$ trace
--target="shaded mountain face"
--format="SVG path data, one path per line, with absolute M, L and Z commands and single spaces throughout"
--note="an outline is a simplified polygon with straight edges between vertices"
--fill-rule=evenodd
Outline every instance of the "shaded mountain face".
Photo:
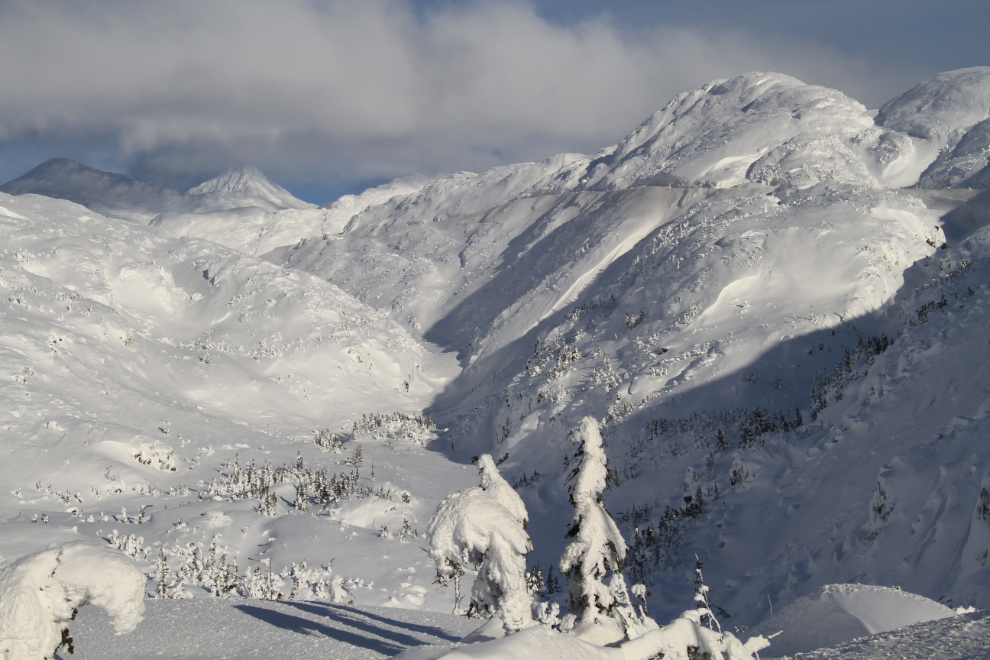
M 102 214 L 140 221 L 146 221 L 166 209 L 179 206 L 183 203 L 184 196 L 179 192 L 160 185 L 140 181 L 124 175 L 105 172 L 65 158 L 53 158 L 43 163 L 20 177 L 0 186 L 0 191 L 13 195 L 36 194 L 75 202 Z
M 990 386 L 985 336 L 990 288 L 987 192 L 957 189 L 980 176 L 990 68 L 944 73 L 885 105 L 875 120 L 862 105 L 838 92 L 777 74 L 753 73 L 681 94 L 616 145 L 593 155 L 561 154 L 540 162 L 396 181 L 320 208 L 299 207 L 254 169 L 233 170 L 187 192 L 127 202 L 133 212 L 175 196 L 195 205 L 157 214 L 149 228 L 83 213 L 72 204 L 40 197 L 3 198 L 0 222 L 13 252 L 2 252 L 3 343 L 16 376 L 0 383 L 0 396 L 10 403 L 9 446 L 67 484 L 47 491 L 33 487 L 44 475 L 0 472 L 17 496 L 0 492 L 0 512 L 18 532 L 0 536 L 0 555 L 27 539 L 21 509 L 54 510 L 64 489 L 95 494 L 75 503 L 86 516 L 148 501 L 169 509 L 140 529 L 146 541 L 208 543 L 227 517 L 238 548 L 288 566 L 333 541 L 337 570 L 374 577 L 376 590 L 355 588 L 359 602 L 449 610 L 451 595 L 424 589 L 411 576 L 433 573 L 416 541 L 383 532 L 424 522 L 446 492 L 476 483 L 468 460 L 489 452 L 529 506 L 536 562 L 557 564 L 570 514 L 566 478 L 579 459 L 570 432 L 588 414 L 599 420 L 615 481 L 604 497 L 631 546 L 626 579 L 652 585 L 652 611 L 674 614 L 690 606 L 693 554 L 702 555 L 714 602 L 746 626 L 775 609 L 835 581 L 898 585 L 931 598 L 989 605 L 990 457 L 985 445 Z M 291 461 L 299 451 L 309 465 L 341 471 L 357 467 L 312 441 L 318 427 L 369 454 L 356 483 L 408 498 L 368 496 L 319 501 L 327 516 L 285 514 L 294 501 L 317 502 L 301 481 L 273 485 L 265 501 L 234 498 L 231 460 Z M 152 437 L 167 446 L 185 472 L 158 474 L 136 460 Z M 66 515 L 59 528 L 93 535 L 108 526 Z M 87 468 L 69 471 L 42 451 L 50 445 Z M 115 491 L 106 463 L 145 491 Z M 93 195 L 137 185 L 112 178 Z M 946 190 L 918 190 L 929 179 Z M 181 520 L 204 520 L 180 530 Z
M 104 215 L 142 222 L 147 222 L 164 213 L 203 213 L 243 208 L 258 208 L 268 213 L 286 209 L 309 209 L 315 206 L 299 200 L 269 180 L 256 168 L 247 167 L 229 171 L 184 193 L 160 185 L 137 180 L 125 175 L 105 172 L 68 159 L 54 157 L 20 177 L 0 187 L 0 191 L 15 195 L 32 193 L 75 202 Z

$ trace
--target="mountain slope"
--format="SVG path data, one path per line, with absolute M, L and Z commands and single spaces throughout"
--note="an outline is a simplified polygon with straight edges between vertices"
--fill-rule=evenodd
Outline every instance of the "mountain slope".
M 716 81 L 694 91 L 681 94 L 647 120 L 610 152 L 592 162 L 582 183 L 585 187 L 612 189 L 641 185 L 711 186 L 725 188 L 749 182 L 768 183 L 828 181 L 876 187 L 863 147 L 877 140 L 879 133 L 864 106 L 834 90 L 805 84 L 793 78 L 774 73 L 755 73 L 724 81 Z
M 136 221 L 146 221 L 166 208 L 175 207 L 183 203 L 183 194 L 159 185 L 137 180 L 127 176 L 98 170 L 65 158 L 52 158 L 22 176 L 1 186 L 0 191 L 12 195 L 35 194 L 73 201 L 102 214 L 114 215 Z
M 671 613 L 685 606 L 680 563 L 698 551 L 724 594 L 717 602 L 749 623 L 761 614 L 768 588 L 776 607 L 825 583 L 865 579 L 890 584 L 875 566 L 893 558 L 864 552 L 871 529 L 858 536 L 881 466 L 963 409 L 952 405 L 924 425 L 898 407 L 907 437 L 860 454 L 856 444 L 834 464 L 790 457 L 797 451 L 814 456 L 832 441 L 822 407 L 854 379 L 834 375 L 838 364 L 861 370 L 905 328 L 892 305 L 904 305 L 918 271 L 946 240 L 938 218 L 963 200 L 930 211 L 921 200 L 880 188 L 894 179 L 912 185 L 923 168 L 924 143 L 873 122 L 862 106 L 837 94 L 780 76 L 754 74 L 685 94 L 605 155 L 569 166 L 546 187 L 532 165 L 520 166 L 513 175 L 537 193 L 481 210 L 459 202 L 467 194 L 476 199 L 507 170 L 463 179 L 460 186 L 429 186 L 399 201 L 365 210 L 337 235 L 268 253 L 271 261 L 317 273 L 460 355 L 464 371 L 430 409 L 451 428 L 443 438 L 463 460 L 484 451 L 507 457 L 502 468 L 525 496 L 534 520 L 536 555 L 546 566 L 563 547 L 570 430 L 588 413 L 601 420 L 619 483 L 606 500 L 621 515 L 638 554 L 632 575 L 655 584 L 654 606 Z M 939 576 L 912 586 L 926 596 L 982 601 L 965 587 L 971 573 L 921 562 L 906 572 Z M 824 568 L 820 520 L 834 520 L 833 536 L 852 549 Z M 708 501 L 717 494 L 733 514 L 688 515 L 698 488 Z M 953 240 L 962 240 L 985 223 L 982 207 L 973 199 L 965 226 L 949 223 Z M 810 511 L 807 526 L 791 518 L 765 518 L 783 500 L 785 510 Z M 665 173 L 679 173 L 672 182 L 706 187 L 676 188 L 645 185 Z M 780 123 L 771 140 L 759 138 L 763 122 Z M 635 528 L 652 526 L 658 536 L 635 540 Z M 746 153 L 745 167 L 713 167 Z M 850 494 L 837 502 L 817 497 L 844 490 Z M 738 551 L 718 553 L 721 541 L 734 543 Z M 773 441 L 772 458 L 753 458 Z M 743 488 L 756 473 L 761 488 Z M 860 466 L 851 480 L 848 464 Z
M 95 542 L 134 535 L 127 548 L 152 575 L 158 548 L 169 553 L 176 571 L 216 539 L 224 544 L 243 575 L 252 567 L 247 558 L 273 560 L 276 572 L 305 558 L 321 580 L 320 567 L 333 563 L 363 603 L 424 606 L 431 594 L 412 573 L 428 570 L 428 556 L 410 540 L 451 484 L 474 482 L 474 476 L 445 461 L 430 461 L 418 443 L 429 433 L 394 435 L 394 443 L 368 443 L 366 469 L 349 464 L 341 453 L 323 451 L 313 440 L 319 427 L 348 440 L 348 455 L 365 439 L 351 432 L 364 414 L 400 412 L 414 416 L 457 371 L 452 359 L 435 354 L 394 322 L 317 277 L 285 270 L 210 242 L 171 238 L 154 229 L 99 216 L 76 204 L 34 196 L 0 196 L 0 286 L 2 290 L 0 360 L 6 367 L 0 386 L 0 443 L 5 459 L 0 466 L 0 553 L 3 563 L 56 542 L 80 537 Z M 310 471 L 328 470 L 326 477 L 363 472 L 329 503 L 310 487 L 312 512 L 288 515 L 298 494 L 294 483 L 271 484 L 268 516 L 256 498 L 231 493 L 227 476 L 238 455 L 242 465 L 295 465 L 304 459 Z M 189 593 L 205 594 L 198 580 L 189 579 Z M 382 551 L 394 556 L 400 565 L 376 561 Z M 448 609 L 449 594 L 438 594 L 437 609 Z M 381 538 L 381 526 L 396 528 L 396 537 Z M 444 474 L 442 489 L 429 480 Z M 411 526 L 399 537 L 405 519 Z

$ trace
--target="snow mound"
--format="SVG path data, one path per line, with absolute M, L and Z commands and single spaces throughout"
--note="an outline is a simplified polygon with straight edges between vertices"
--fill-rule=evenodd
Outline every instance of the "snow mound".
M 131 632 L 143 619 L 146 578 L 134 562 L 123 554 L 107 546 L 98 546 L 83 542 L 70 542 L 61 547 L 26 556 L 7 567 L 0 575 L 0 652 L 6 660 L 42 660 L 61 644 L 62 631 L 75 616 L 76 608 L 89 603 L 100 605 L 111 616 L 116 634 Z
M 990 183 L 987 155 L 990 139 L 990 67 L 974 67 L 941 73 L 921 83 L 883 106 L 876 118 L 877 125 L 905 134 L 916 141 L 920 153 L 926 154 L 920 162 L 922 170 L 918 186 L 924 188 L 983 187 Z
M 256 167 L 244 166 L 230 169 L 218 176 L 190 189 L 187 195 L 200 196 L 215 193 L 222 197 L 231 204 L 242 202 L 242 206 L 268 206 L 278 210 L 287 209 L 308 209 L 314 206 L 295 197 L 285 189 L 271 181 Z
M 662 656 L 670 660 L 688 660 L 691 656 L 691 647 L 702 652 L 697 654 L 716 660 L 752 660 L 753 654 L 768 646 L 767 641 L 761 637 L 754 637 L 743 643 L 730 633 L 721 634 L 700 625 L 696 611 L 689 611 L 667 625 L 615 646 L 601 646 L 585 641 L 577 635 L 562 633 L 545 626 L 536 626 L 503 637 L 452 648 L 448 646 L 421 647 L 408 650 L 398 656 L 402 660 L 466 660 L 472 658 L 488 660 L 527 660 L 531 658 L 544 658 L 558 660 L 645 660 Z
M 754 628 L 754 634 L 770 635 L 782 630 L 780 635 L 774 638 L 770 650 L 763 655 L 777 657 L 807 651 L 861 637 L 894 630 L 917 623 L 947 618 L 956 614 L 952 609 L 922 596 L 887 587 L 852 584 L 828 585 L 809 595 L 799 598 Z
M 571 635 L 562 634 L 543 626 L 537 626 L 498 639 L 461 646 L 453 649 L 449 647 L 428 647 L 408 650 L 398 656 L 398 660 L 465 660 L 471 658 L 490 660 L 526 660 L 530 658 L 543 658 L 557 660 L 621 660 L 625 657 L 620 649 L 598 647 L 582 641 Z
M 703 186 L 726 188 L 750 182 L 773 183 L 789 181 L 834 181 L 874 187 L 877 183 L 862 154 L 861 143 L 875 141 L 878 133 L 865 106 L 835 90 L 805 84 L 794 78 L 776 73 L 750 73 L 731 80 L 715 81 L 693 91 L 679 94 L 662 110 L 654 114 L 614 148 L 591 163 L 582 184 L 591 189 L 619 189 L 637 185 Z
M 793 660 L 902 660 L 906 658 L 924 658 L 928 660 L 984 660 L 987 656 L 987 641 L 990 637 L 990 612 L 984 610 L 939 620 L 920 623 L 895 631 L 849 641 L 826 648 L 799 654 Z

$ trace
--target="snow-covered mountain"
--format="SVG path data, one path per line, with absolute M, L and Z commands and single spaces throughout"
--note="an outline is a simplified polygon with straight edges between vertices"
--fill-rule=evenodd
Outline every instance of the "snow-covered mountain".
M 753 73 L 681 94 L 616 145 L 593 155 L 570 154 L 474 173 L 403 179 L 314 209 L 248 168 L 229 172 L 183 194 L 61 163 L 5 185 L 16 196 L 0 195 L 0 322 L 10 378 L 0 388 L 7 411 L 0 420 L 0 481 L 0 554 L 8 561 L 58 540 L 104 537 L 125 546 L 153 572 L 152 555 L 165 550 L 174 571 L 218 537 L 244 573 L 248 558 L 266 561 L 310 596 L 337 574 L 360 604 L 449 611 L 453 595 L 432 588 L 433 569 L 416 536 L 443 495 L 478 482 L 469 458 L 489 452 L 529 507 L 535 562 L 558 564 L 570 511 L 566 481 L 576 450 L 569 433 L 588 414 L 599 420 L 615 480 L 604 499 L 631 545 L 626 577 L 651 585 L 650 609 L 662 618 L 691 606 L 694 554 L 703 559 L 713 602 L 745 626 L 832 583 L 896 586 L 949 605 L 990 606 L 990 456 L 985 445 L 990 386 L 985 331 L 990 315 L 990 192 L 987 156 L 990 66 L 941 74 L 883 106 L 876 116 L 844 94 L 777 74 Z M 299 579 L 301 560 L 333 567 Z M 165 212 L 172 194 L 199 204 Z M 190 577 L 187 591 L 204 596 L 212 587 Z M 340 488 L 331 498 L 319 483 L 332 476 Z M 275 475 L 263 489 L 251 474 Z
M 160 215 L 189 214 L 200 216 L 231 211 L 245 211 L 268 214 L 288 209 L 300 210 L 315 209 L 313 205 L 296 198 L 252 167 L 232 169 L 191 189 L 186 193 L 118 174 L 105 172 L 68 159 L 52 158 L 24 175 L 0 187 L 0 191 L 13 195 L 34 194 L 73 201 L 104 215 L 147 223 Z
M 259 202 L 266 203 L 274 210 L 289 209 L 307 209 L 315 206 L 296 198 L 290 193 L 270 180 L 257 168 L 246 166 L 231 169 L 218 176 L 190 189 L 186 194 L 198 196 L 216 195 L 224 197 L 227 205 L 258 206 Z
M 36 167 L 20 177 L 0 186 L 0 191 L 12 195 L 34 194 L 73 201 L 102 214 L 145 222 L 165 209 L 178 207 L 183 204 L 183 195 L 177 191 L 155 184 L 140 181 L 124 175 L 102 171 L 65 158 L 53 158 Z

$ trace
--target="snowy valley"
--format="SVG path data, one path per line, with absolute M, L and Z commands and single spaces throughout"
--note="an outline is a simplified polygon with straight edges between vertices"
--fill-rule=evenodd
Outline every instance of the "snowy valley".
M 477 485 L 488 454 L 529 511 L 527 570 L 543 574 L 535 598 L 566 611 L 567 577 L 559 571 L 572 515 L 569 477 L 586 459 L 575 442 L 587 417 L 596 420 L 612 476 L 601 497 L 626 542 L 625 583 L 645 585 L 644 604 L 661 625 L 695 607 L 696 556 L 702 564 L 712 612 L 740 638 L 786 631 L 762 657 L 884 657 L 921 644 L 933 658 L 986 658 L 987 624 L 990 605 L 990 344 L 990 66 L 940 73 L 874 111 L 839 92 L 778 74 L 752 73 L 680 94 L 617 144 L 592 155 L 572 154 L 475 173 L 400 179 L 320 207 L 300 201 L 252 167 L 232 170 L 184 193 L 56 158 L 0 188 L 0 565 L 77 540 L 118 548 L 147 575 L 147 619 L 133 632 L 114 638 L 106 614 L 87 606 L 71 626 L 78 657 L 409 657 L 525 657 L 505 636 L 497 656 L 459 640 L 485 622 L 449 614 L 469 609 L 470 569 L 457 602 L 453 586 L 439 587 L 426 526 L 445 496 Z M 525 629 L 535 652 L 555 644 Z M 891 629 L 884 641 L 848 641 Z M 614 645 L 591 657 L 623 657 Z M 225 626 L 221 654 L 210 641 Z

